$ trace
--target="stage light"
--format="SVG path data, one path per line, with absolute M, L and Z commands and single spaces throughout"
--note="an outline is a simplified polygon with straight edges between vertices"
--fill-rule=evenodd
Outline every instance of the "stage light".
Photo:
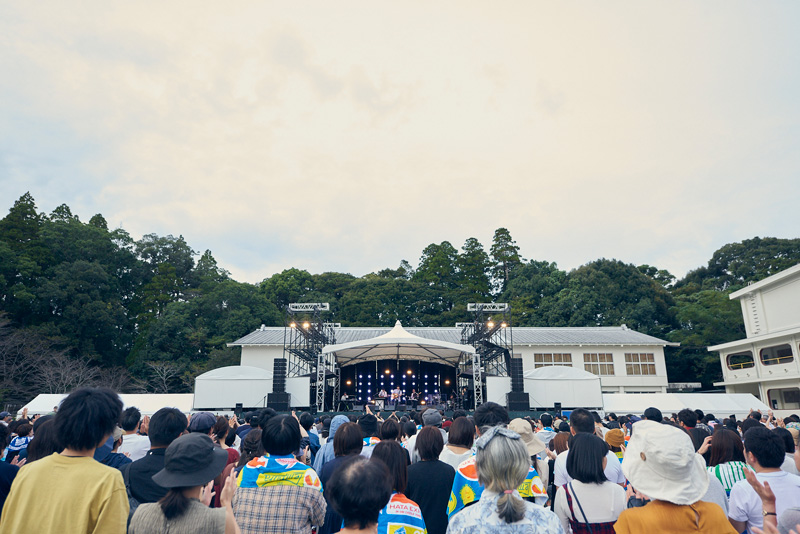
M 392 380 L 394 377 L 393 373 L 391 376 Z
M 449 380 L 445 380 L 445 385 L 449 385 L 450 383 L 450 381 Z
M 386 371 L 385 369 L 385 374 L 388 374 L 386 375 L 390 374 L 390 370 L 388 368 Z
M 428 375 L 425 375 L 426 380 L 428 377 Z
M 349 380 L 347 380 L 346 383 L 348 386 L 352 385 L 352 382 Z
M 407 373 L 405 374 L 411 375 L 412 373 L 412 371 L 411 370 L 407 370 Z
M 490 322 L 487 322 L 487 326 L 488 328 L 492 328 L 494 327 L 494 323 L 492 321 L 488 321 Z
M 426 401 L 425 400 L 421 400 L 423 401 L 420 401 L 421 406 L 422 405 L 426 405 Z
M 359 378 L 363 378 L 363 374 L 362 376 L 360 373 Z
M 309 329 L 310 327 L 310 323 L 308 322 L 304 322 L 303 324 L 303 328 L 305 329 Z
M 290 324 L 290 328 L 296 328 L 296 326 L 297 326 L 295 322 L 291 322 Z
M 501 328 L 506 328 L 507 326 L 508 325 L 504 322 L 501 323 Z

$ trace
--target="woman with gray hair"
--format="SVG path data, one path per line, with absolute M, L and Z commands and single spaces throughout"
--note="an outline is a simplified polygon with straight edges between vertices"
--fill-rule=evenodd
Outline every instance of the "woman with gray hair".
M 524 501 L 516 490 L 526 479 L 530 465 L 528 450 L 518 434 L 502 426 L 496 426 L 486 431 L 476 442 L 477 449 L 475 466 L 480 484 L 485 488 L 478 502 L 462 510 L 452 517 L 447 529 L 447 534 L 494 534 L 523 531 L 539 534 L 563 534 L 561 523 L 554 513 L 532 503 Z

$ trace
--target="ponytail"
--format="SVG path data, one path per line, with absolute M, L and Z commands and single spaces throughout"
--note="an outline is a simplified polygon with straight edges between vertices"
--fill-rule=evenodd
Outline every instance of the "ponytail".
M 158 502 L 166 519 L 169 520 L 182 516 L 187 510 L 190 504 L 190 500 L 182 493 L 188 488 L 178 487 L 176 488 L 171 488 L 164 497 L 161 498 Z
M 507 523 L 513 523 L 522 519 L 525 511 L 525 502 L 520 498 L 515 497 L 513 493 L 503 493 L 498 500 L 497 507 L 498 516 Z

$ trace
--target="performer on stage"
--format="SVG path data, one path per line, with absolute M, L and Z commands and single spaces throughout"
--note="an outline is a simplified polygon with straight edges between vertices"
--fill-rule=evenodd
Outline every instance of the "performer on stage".
M 378 392 L 377 397 L 380 398 L 386 398 L 387 396 L 386 390 L 382 389 Z
M 412 392 L 409 394 L 408 399 L 409 404 L 414 408 L 416 407 L 418 400 L 419 396 L 415 389 L 412 389 Z
M 340 403 L 340 411 L 345 410 L 343 411 L 348 411 L 352 409 L 351 400 L 351 399 L 346 392 L 341 396 Z
M 402 391 L 399 386 L 392 390 L 391 395 L 391 399 L 392 403 L 398 403 L 400 400 L 402 395 Z

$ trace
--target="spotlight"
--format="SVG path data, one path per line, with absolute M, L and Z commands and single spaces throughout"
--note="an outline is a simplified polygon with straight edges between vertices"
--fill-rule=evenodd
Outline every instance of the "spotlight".
M 388 374 L 386 375 L 390 374 L 390 370 L 388 368 L 386 371 L 385 369 L 385 374 Z
M 310 328 L 310 323 L 308 322 L 304 322 L 303 324 L 303 328 L 307 330 L 308 329 Z
M 505 328 L 507 327 L 507 323 L 503 322 L 501 324 L 501 328 Z
M 412 371 L 411 370 L 407 370 L 407 373 L 405 374 L 411 375 L 412 373 Z
M 290 324 L 290 328 L 296 328 L 296 326 L 297 326 L 295 322 L 291 322 Z
M 352 385 L 352 384 L 351 380 L 347 380 L 346 383 L 348 386 Z
M 488 321 L 490 322 L 487 322 L 487 326 L 488 328 L 492 328 L 494 327 L 494 323 L 492 321 Z
M 450 381 L 449 380 L 445 380 L 445 385 L 449 385 L 450 383 Z

